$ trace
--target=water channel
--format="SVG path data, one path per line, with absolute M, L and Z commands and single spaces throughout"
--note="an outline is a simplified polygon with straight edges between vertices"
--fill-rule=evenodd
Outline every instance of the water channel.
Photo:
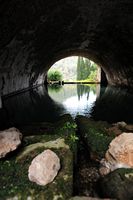
M 101 88 L 99 84 L 95 85 L 82 85 L 70 84 L 61 86 L 59 85 L 50 85 L 46 88 L 45 86 L 41 86 L 32 90 L 12 96 L 2 98 L 2 103 L 0 111 L 0 128 L 7 128 L 13 126 L 19 127 L 19 125 L 23 125 L 28 124 L 35 122 L 54 122 L 58 120 L 61 115 L 68 113 L 74 118 L 78 115 L 82 115 L 93 118 L 97 120 L 101 120 L 111 122 L 125 121 L 131 123 L 133 122 L 133 115 L 132 117 L 133 109 L 133 96 L 132 92 L 126 89 L 111 87 Z
M 45 86 L 41 86 L 30 91 L 13 96 L 3 99 L 2 103 L 2 107 L 0 110 L 0 123 L 2 127 L 16 126 L 23 125 L 35 122 L 54 122 L 58 120 L 61 115 L 70 113 L 73 118 L 75 118 L 77 114 L 89 116 L 92 108 L 96 99 L 99 94 L 99 85 L 74 85 L 76 84 L 68 85 L 70 84 L 62 86 L 58 85 L 49 85 L 46 90 Z

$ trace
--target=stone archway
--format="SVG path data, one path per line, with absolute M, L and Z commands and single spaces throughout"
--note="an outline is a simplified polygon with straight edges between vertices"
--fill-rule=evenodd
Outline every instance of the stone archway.
M 132 53 L 133 49 L 133 19 L 132 8 L 133 4 L 131 0 L 120 0 L 114 1 L 106 0 L 93 0 L 95 1 L 81 0 L 56 1 L 50 0 L 38 0 L 25 2 L 24 0 L 11 0 L 10 2 L 6 1 L 0 1 L 0 15 L 1 13 L 0 23 L 1 27 L 0 32 L 0 90 L 3 95 L 42 83 L 44 79 L 44 75 L 51 64 L 64 55 L 71 52 L 83 52 L 89 56 L 93 60 L 100 65 L 106 74 L 107 80 L 110 85 L 133 86 L 133 57 Z

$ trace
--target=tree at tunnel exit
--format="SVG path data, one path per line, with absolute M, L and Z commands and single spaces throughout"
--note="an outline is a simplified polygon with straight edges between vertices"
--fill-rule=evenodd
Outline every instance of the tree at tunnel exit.
M 77 64 L 77 80 L 83 80 L 88 79 L 86 78 L 90 75 L 91 71 L 91 64 L 90 60 L 87 59 L 82 57 L 78 57 Z

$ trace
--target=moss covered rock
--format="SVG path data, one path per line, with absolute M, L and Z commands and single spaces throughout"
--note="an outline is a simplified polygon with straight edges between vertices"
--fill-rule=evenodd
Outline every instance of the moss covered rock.
M 67 199 L 72 196 L 73 180 L 73 155 L 70 149 L 65 146 L 60 148 L 56 148 L 55 145 L 50 147 L 59 157 L 61 161 L 61 170 L 60 170 L 58 175 L 54 181 L 46 186 L 39 186 L 34 183 L 30 182 L 28 178 L 28 169 L 31 162 L 33 158 L 46 149 L 45 146 L 39 145 L 35 148 L 31 148 L 29 152 L 24 154 L 24 151 L 20 152 L 19 155 L 16 160 L 16 156 L 12 157 L 7 160 L 2 160 L 0 163 L 0 172 L 1 176 L 0 183 L 1 187 L 0 188 L 0 199 L 4 200 L 5 199 L 17 196 L 19 198 L 17 199 L 25 200 L 29 197 L 32 199 L 38 200 L 39 199 L 46 200 L 63 199 L 61 200 Z M 22 152 L 22 156 L 20 156 L 21 154 Z
M 78 127 L 79 133 L 81 136 L 84 142 L 87 146 L 89 148 L 91 157 L 96 159 L 99 160 L 104 157 L 105 153 L 107 150 L 110 143 L 115 136 L 116 135 L 109 135 L 107 129 L 109 126 L 110 125 L 106 122 L 99 121 L 95 121 L 86 117 L 82 116 L 78 116 L 76 119 Z
M 133 200 L 133 186 L 132 188 L 133 182 L 133 169 L 128 169 L 120 168 L 122 169 L 118 169 L 112 172 L 99 180 L 98 185 L 100 195 L 102 192 L 102 197 L 105 197 L 114 198 L 118 200 Z
M 26 200 L 28 199 L 33 200 L 68 200 L 72 196 L 73 190 L 73 155 L 72 148 L 75 143 L 76 139 L 73 140 L 74 136 L 76 137 L 76 125 L 70 116 L 64 116 L 60 121 L 48 128 L 48 133 L 46 130 L 39 132 L 35 133 L 34 131 L 30 130 L 30 134 L 26 131 L 25 134 L 30 136 L 24 136 L 22 143 L 22 145 L 18 151 L 11 154 L 5 159 L 0 161 L 0 178 L 1 176 L 0 183 L 0 199 L 3 200 L 11 199 Z M 33 158 L 46 149 L 50 149 L 56 153 L 60 159 L 61 163 L 61 168 L 57 176 L 53 182 L 45 186 L 40 186 L 33 183 L 29 181 L 28 176 L 28 169 Z
M 44 148 L 47 149 L 45 148 L 52 149 L 50 148 L 58 149 L 62 148 L 69 149 L 69 145 L 65 144 L 65 142 L 64 138 L 58 138 L 54 140 L 47 141 L 47 137 L 46 136 L 46 140 L 44 140 L 45 136 L 43 136 L 41 141 L 36 143 L 31 144 L 24 147 L 19 153 L 16 158 L 17 161 L 24 159 L 25 157 L 34 151 L 35 151 L 40 148 Z M 37 136 L 35 136 L 34 139 L 34 140 L 33 139 L 33 137 L 31 137 L 32 141 L 33 141 L 35 140 L 35 138 L 37 137 L 38 140 L 38 136 Z M 28 137 L 28 140 L 30 140 L 30 137 Z M 51 138 L 53 139 L 52 135 Z

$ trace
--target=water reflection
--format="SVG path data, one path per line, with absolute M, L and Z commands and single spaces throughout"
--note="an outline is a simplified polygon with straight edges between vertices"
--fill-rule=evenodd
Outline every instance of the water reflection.
M 51 88 L 55 86 L 49 86 L 48 89 L 49 96 L 55 101 L 60 103 L 64 106 L 65 112 L 66 113 L 70 113 L 74 118 L 77 114 L 90 116 L 91 109 L 94 105 L 94 103 L 96 99 L 97 94 L 96 93 L 96 88 L 99 88 L 99 85 L 80 85 L 73 84 L 71 85 L 65 85 L 59 88 L 61 89 L 57 91 L 56 92 Z
M 77 92 L 79 102 L 80 100 L 85 93 L 86 93 L 87 97 L 87 101 L 89 99 L 90 87 L 91 86 L 86 87 L 86 85 L 77 85 Z
M 6 99 L 3 99 L 2 109 L 0 109 L 0 128 L 7 128 L 13 126 L 19 127 L 19 126 L 32 123 L 35 122 L 54 122 L 58 120 L 60 116 L 64 114 L 69 113 L 74 117 L 78 114 L 80 114 L 90 116 L 91 109 L 96 99 L 96 86 L 91 87 L 88 85 L 65 85 L 61 87 L 57 85 L 53 87 L 49 86 L 48 89 L 48 93 L 45 87 L 39 87 L 31 91 L 30 91 L 13 96 Z
M 78 114 L 84 115 L 90 118 L 90 116 L 96 120 L 102 120 L 112 122 L 124 121 L 128 123 L 133 123 L 133 92 L 126 89 L 117 88 L 113 87 L 101 88 L 99 91 L 99 85 L 76 85 L 75 84 L 71 85 L 58 86 L 54 87 L 48 86 L 48 91 L 43 87 L 39 87 L 31 91 L 16 95 L 6 99 L 2 99 L 2 107 L 0 110 L 0 128 L 7 128 L 13 126 L 18 127 L 25 124 L 29 124 L 33 122 L 54 122 L 58 120 L 60 116 L 64 114 L 69 113 L 74 117 Z

